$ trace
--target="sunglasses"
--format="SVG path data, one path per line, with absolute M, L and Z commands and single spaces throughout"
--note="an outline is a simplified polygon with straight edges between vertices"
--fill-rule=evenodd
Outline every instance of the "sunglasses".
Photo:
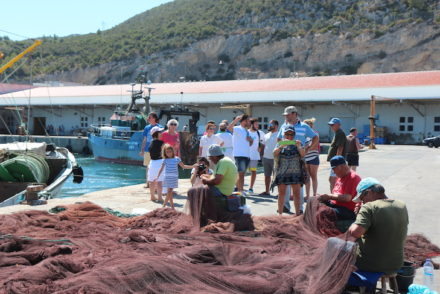
M 177 126 L 177 124 L 175 123 L 170 123 L 170 126 Z
M 215 128 L 208 128 L 208 130 L 215 130 Z
M 295 136 L 295 134 L 293 133 L 287 133 L 283 136 Z

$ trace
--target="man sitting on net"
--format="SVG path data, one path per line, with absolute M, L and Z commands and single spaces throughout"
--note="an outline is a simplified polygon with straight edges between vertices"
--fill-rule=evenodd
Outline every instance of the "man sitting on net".
M 217 196 L 232 195 L 236 182 L 238 173 L 237 168 L 235 164 L 229 157 L 225 157 L 221 148 L 219 145 L 214 144 L 209 147 L 208 152 L 208 158 L 215 166 L 214 175 L 201 175 L 201 177 L 203 184 L 208 185 L 212 194 Z
M 363 202 L 355 221 L 350 227 L 348 231 L 350 235 L 357 239 L 358 246 L 356 265 L 360 271 L 381 272 L 388 274 L 393 274 L 402 267 L 404 259 L 403 253 L 405 240 L 407 235 L 408 219 L 408 214 L 406 206 L 403 202 L 390 199 L 386 196 L 384 187 L 375 178 L 366 178 L 361 181 L 357 187 L 357 196 L 352 200 L 355 202 Z
M 355 210 L 356 204 L 351 200 L 357 195 L 356 188 L 361 179 L 360 176 L 356 174 L 356 172 L 350 169 L 345 160 L 344 157 L 338 155 L 331 158 L 330 165 L 337 177 L 336 181 L 331 194 L 323 194 L 318 197 L 318 200 L 322 202 L 334 210 L 338 220 L 355 220 Z

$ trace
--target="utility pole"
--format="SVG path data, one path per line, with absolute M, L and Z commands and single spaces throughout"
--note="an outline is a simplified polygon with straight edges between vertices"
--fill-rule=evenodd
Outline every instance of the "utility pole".
M 376 149 L 375 142 L 374 144 L 375 136 L 375 108 L 376 98 L 373 94 L 371 97 L 370 106 L 370 114 L 369 118 L 370 122 L 370 142 L 369 149 Z

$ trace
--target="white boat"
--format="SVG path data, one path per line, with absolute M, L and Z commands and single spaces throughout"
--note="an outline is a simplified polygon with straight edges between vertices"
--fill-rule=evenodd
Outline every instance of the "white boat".
M 58 195 L 63 185 L 70 175 L 74 174 L 73 181 L 77 183 L 81 182 L 83 178 L 82 168 L 78 166 L 74 155 L 68 149 L 61 147 L 57 147 L 52 144 L 24 142 L 15 142 L 7 144 L 0 144 L 0 207 L 18 204 L 25 201 L 29 203 L 30 196 L 35 200 L 54 198 Z

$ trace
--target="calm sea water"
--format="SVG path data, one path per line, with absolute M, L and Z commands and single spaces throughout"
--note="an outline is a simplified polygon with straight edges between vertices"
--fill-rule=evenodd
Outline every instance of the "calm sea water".
M 145 168 L 140 166 L 136 166 L 117 164 L 97 161 L 92 157 L 82 157 L 78 155 L 75 155 L 78 163 L 83 168 L 84 174 L 84 181 L 80 184 L 73 183 L 73 177 L 70 177 L 63 186 L 59 197 L 70 197 L 83 195 L 83 194 L 101 190 L 138 184 L 145 183 Z

